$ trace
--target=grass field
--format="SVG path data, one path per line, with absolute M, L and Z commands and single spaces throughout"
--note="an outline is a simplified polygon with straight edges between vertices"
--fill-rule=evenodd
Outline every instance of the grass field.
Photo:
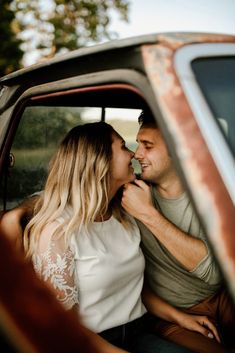
M 34 169 L 40 166 L 41 167 L 47 168 L 49 160 L 55 151 L 57 149 L 54 147 L 55 148 L 50 148 L 28 149 L 20 149 L 14 150 L 13 148 L 12 152 L 15 158 L 15 167 L 17 167 L 29 169 Z

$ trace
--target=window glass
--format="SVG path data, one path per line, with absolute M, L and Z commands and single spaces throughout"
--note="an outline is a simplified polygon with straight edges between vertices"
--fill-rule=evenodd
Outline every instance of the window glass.
M 192 68 L 195 74 L 196 78 L 209 105 L 233 153 L 235 156 L 235 57 L 221 57 L 219 58 L 215 58 L 197 59 L 192 62 Z
M 103 113 L 101 108 L 41 106 L 34 106 L 26 108 L 23 114 L 15 136 L 11 151 L 14 159 L 14 166 L 10 168 L 6 179 L 2 186 L 1 193 L 6 195 L 6 208 L 8 209 L 13 207 L 30 195 L 42 189 L 47 175 L 49 161 L 66 133 L 73 127 L 79 124 L 90 122 L 100 121 Z M 127 146 L 135 151 L 136 142 L 135 141 L 138 128 L 138 120 L 139 110 L 127 109 L 111 109 L 105 109 L 105 115 L 102 117 L 117 130 L 127 142 Z M 135 172 L 139 172 L 138 162 L 135 162 Z
M 139 127 L 138 120 L 141 110 L 137 109 L 112 108 L 105 108 L 104 117 L 105 121 L 111 125 L 112 125 L 115 130 L 121 135 L 126 142 L 126 145 L 130 150 L 135 151 L 137 146 L 136 137 Z M 95 109 L 88 109 L 84 112 L 84 116 L 88 119 L 94 119 L 96 113 Z M 140 165 L 135 159 L 131 160 L 135 170 L 135 173 L 140 174 Z
M 14 158 L 14 166 L 9 171 L 7 183 L 7 191 L 5 191 L 7 198 L 6 208 L 10 208 L 16 205 L 26 197 L 42 189 L 47 173 L 49 160 L 57 148 L 60 142 L 68 131 L 74 126 L 85 123 L 86 121 L 83 113 L 87 108 L 69 107 L 34 106 L 26 108 L 23 114 L 15 136 L 11 151 Z M 100 116 L 101 109 L 96 110 L 96 121 L 100 120 Z

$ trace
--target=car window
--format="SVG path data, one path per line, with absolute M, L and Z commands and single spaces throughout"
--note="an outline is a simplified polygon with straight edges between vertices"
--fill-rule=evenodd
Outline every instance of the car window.
M 138 109 L 121 109 L 115 108 L 117 109 L 106 108 L 105 113 L 105 121 L 113 126 L 116 131 L 123 137 L 126 142 L 126 145 L 130 150 L 135 151 L 137 146 L 136 138 L 139 127 L 138 121 L 138 117 L 142 111 Z M 140 165 L 135 159 L 131 160 L 135 170 L 135 173 L 140 174 Z
M 199 85 L 204 95 L 207 100 L 212 112 L 216 118 L 219 125 L 234 155 L 235 155 L 235 57 L 225 57 L 203 58 L 197 59 L 192 62 L 192 68 L 193 70 Z
M 4 200 L 5 206 L 8 209 L 13 207 L 30 195 L 42 189 L 47 175 L 49 161 L 61 141 L 65 135 L 72 127 L 89 122 L 104 120 L 111 124 L 123 137 L 127 142 L 127 146 L 134 151 L 136 143 L 135 139 L 138 126 L 138 116 L 141 110 L 131 109 L 119 109 L 115 108 L 103 109 L 99 107 L 88 107 L 38 106 L 30 106 L 25 109 L 16 132 L 11 151 L 11 156 L 12 166 L 8 171 L 7 179 L 2 184 L 1 194 L 5 194 Z M 139 173 L 139 165 L 135 161 L 135 171 Z

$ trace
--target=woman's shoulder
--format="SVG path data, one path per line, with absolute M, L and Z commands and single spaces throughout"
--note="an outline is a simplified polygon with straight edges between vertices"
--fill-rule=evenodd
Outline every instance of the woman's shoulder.
M 60 225 L 61 223 L 57 220 L 53 220 L 55 221 L 50 221 L 43 227 L 41 232 L 40 234 L 38 246 L 39 247 L 39 251 L 44 251 L 48 249 L 48 247 L 50 247 L 52 242 L 55 242 L 55 238 L 53 238 L 54 233 L 55 235 L 56 230 Z
M 46 224 L 45 225 L 42 230 L 42 235 L 48 236 L 54 232 L 58 227 L 61 223 L 59 220 L 53 220 L 55 221 L 50 221 Z

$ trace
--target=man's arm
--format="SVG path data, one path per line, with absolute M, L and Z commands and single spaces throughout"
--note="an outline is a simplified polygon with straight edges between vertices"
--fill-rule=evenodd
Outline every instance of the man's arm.
M 149 186 L 141 180 L 135 180 L 136 185 L 132 184 L 126 184 L 123 192 L 122 205 L 128 213 L 143 223 L 154 235 L 168 250 L 188 271 L 192 271 L 206 256 L 208 252 L 207 247 L 203 240 L 191 236 L 182 231 L 169 221 L 156 209 L 152 203 L 151 195 Z
M 17 249 L 22 250 L 23 242 L 23 232 L 24 224 L 26 219 L 30 219 L 33 213 L 34 206 L 39 196 L 32 196 L 24 201 L 15 208 L 12 209 L 3 214 L 0 221 L 0 234 L 2 234 L 12 241 Z

